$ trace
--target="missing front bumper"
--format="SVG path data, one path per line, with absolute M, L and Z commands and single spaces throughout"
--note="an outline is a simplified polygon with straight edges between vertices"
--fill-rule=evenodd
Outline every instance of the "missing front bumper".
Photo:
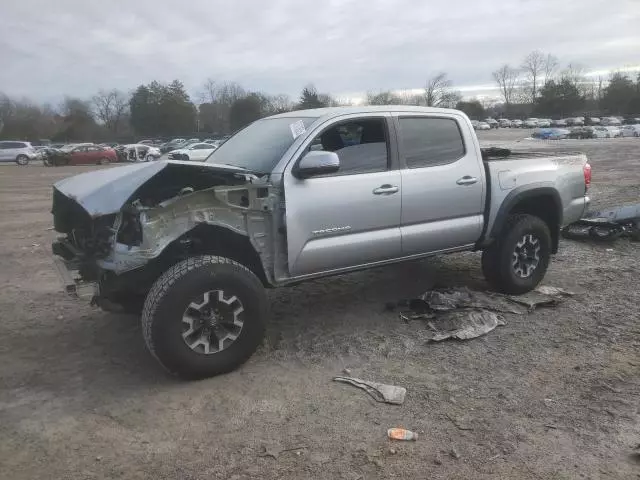
M 97 282 L 89 282 L 81 280 L 77 275 L 77 270 L 72 269 L 66 261 L 59 257 L 53 256 L 53 263 L 59 279 L 63 287 L 64 292 L 71 296 L 79 298 L 91 298 L 97 294 L 98 286 Z

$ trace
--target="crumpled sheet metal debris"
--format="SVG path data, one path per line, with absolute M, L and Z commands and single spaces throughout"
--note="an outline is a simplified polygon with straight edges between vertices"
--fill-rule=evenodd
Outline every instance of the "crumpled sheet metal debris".
M 367 392 L 372 398 L 381 403 L 386 403 L 400 405 L 404 403 L 406 392 L 406 388 L 391 385 L 368 381 L 351 377 L 338 376 L 333 379 L 335 381 L 350 384 Z
M 450 312 L 441 317 L 435 322 L 428 322 L 430 329 L 434 332 L 430 340 L 437 342 L 451 338 L 462 340 L 472 339 L 483 335 L 493 330 L 498 326 L 506 325 L 505 321 L 493 312 L 485 311 L 461 311 L 457 312 Z
M 427 324 L 432 332 L 430 341 L 440 341 L 451 338 L 465 340 L 478 337 L 485 334 L 506 323 L 499 314 L 513 314 L 524 315 L 538 307 L 547 306 L 553 306 L 560 302 L 563 297 L 572 296 L 572 292 L 558 287 L 548 286 L 540 286 L 533 291 L 519 296 L 504 295 L 492 292 L 474 291 L 465 287 L 459 288 L 436 289 L 426 292 L 416 299 L 397 303 L 409 307 L 409 311 L 400 312 L 400 318 L 406 321 L 418 319 L 428 320 Z

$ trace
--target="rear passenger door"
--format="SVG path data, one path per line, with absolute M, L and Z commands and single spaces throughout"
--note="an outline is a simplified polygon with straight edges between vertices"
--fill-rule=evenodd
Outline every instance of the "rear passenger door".
M 395 117 L 399 140 L 399 149 L 402 178 L 402 213 L 401 220 L 402 254 L 407 256 L 458 248 L 474 244 L 480 237 L 483 225 L 484 195 L 484 170 L 476 152 L 475 138 L 467 122 L 461 117 L 454 114 L 433 116 L 398 113 Z

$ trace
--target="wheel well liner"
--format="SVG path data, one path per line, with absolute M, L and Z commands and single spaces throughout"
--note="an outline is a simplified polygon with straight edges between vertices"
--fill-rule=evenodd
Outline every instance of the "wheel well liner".
M 225 257 L 235 261 L 243 265 L 253 272 L 262 282 L 266 286 L 269 284 L 260 257 L 247 236 L 232 231 L 232 230 L 216 225 L 200 224 L 184 234 L 172 243 L 176 244 L 188 245 L 189 250 L 189 254 L 206 255 L 213 255 Z
M 552 239 L 552 253 L 557 253 L 560 234 L 560 229 L 563 219 L 563 213 L 562 202 L 559 193 L 555 188 L 546 186 L 531 188 L 527 185 L 528 190 L 516 189 L 507 196 L 500 207 L 490 234 L 490 238 L 496 238 L 502 230 L 509 215 L 516 214 L 527 214 L 534 215 L 540 218 L 548 225 Z

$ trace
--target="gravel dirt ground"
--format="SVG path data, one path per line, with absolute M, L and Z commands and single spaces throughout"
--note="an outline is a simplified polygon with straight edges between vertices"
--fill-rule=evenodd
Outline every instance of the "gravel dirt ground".
M 579 294 L 553 309 L 540 309 L 527 316 L 506 315 L 507 325 L 474 340 L 427 343 L 427 326 L 421 321 L 405 323 L 384 309 L 385 302 L 412 297 L 436 285 L 485 289 L 478 254 L 464 253 L 328 279 L 271 292 L 273 316 L 264 345 L 238 372 L 190 384 L 167 376 L 146 351 L 137 318 L 104 313 L 62 294 L 49 257 L 51 183 L 91 167 L 46 168 L 35 163 L 26 167 L 0 165 L 0 478 L 12 480 L 42 478 L 266 479 L 475 478 L 536 479 L 583 478 L 640 478 L 640 460 L 634 450 L 640 442 L 640 274 L 640 244 L 621 239 L 608 246 L 564 240 L 544 283 L 575 290 Z M 594 171 L 592 195 L 596 207 L 640 202 L 640 139 L 539 142 L 525 139 L 526 130 L 480 132 L 483 144 L 515 142 L 518 147 L 581 150 L 589 154 Z M 358 389 L 330 381 L 348 367 L 353 376 L 407 387 L 404 406 L 379 404 Z M 386 428 L 403 426 L 419 433 L 417 442 L 392 443 L 386 439 Z

